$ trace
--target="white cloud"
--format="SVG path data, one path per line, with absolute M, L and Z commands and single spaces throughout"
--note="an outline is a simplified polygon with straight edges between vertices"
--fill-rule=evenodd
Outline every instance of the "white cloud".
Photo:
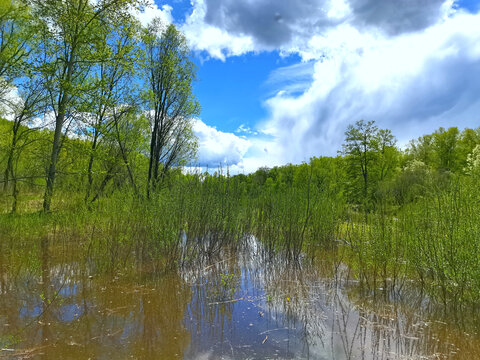
M 478 95 L 480 88 L 480 14 L 475 15 L 459 12 L 455 15 L 421 32 L 411 33 L 388 39 L 384 36 L 358 33 L 354 44 L 349 44 L 348 37 L 337 37 L 338 33 L 353 30 L 337 28 L 323 38 L 312 38 L 312 42 L 318 41 L 317 46 L 322 47 L 328 44 L 329 56 L 315 63 L 313 80 L 307 90 L 298 96 L 279 94 L 265 101 L 271 116 L 257 128 L 273 137 L 283 150 L 280 155 L 283 162 L 302 162 L 311 156 L 334 155 L 343 141 L 343 133 L 347 125 L 360 119 L 375 120 L 382 127 L 390 128 L 402 143 L 411 138 L 434 130 L 441 126 L 477 127 L 480 110 L 480 99 Z M 330 43 L 330 36 L 340 40 L 337 44 Z
M 249 150 L 245 155 L 243 161 L 243 165 L 240 172 L 250 173 L 255 171 L 259 168 L 265 166 L 270 168 L 274 166 L 284 165 L 285 163 L 283 155 L 283 150 L 282 146 L 275 138 L 263 135 L 251 137 L 249 140 L 251 144 Z M 235 166 L 232 170 L 235 171 Z
M 0 115 L 9 121 L 13 121 L 15 117 L 15 110 L 23 104 L 23 101 L 18 91 L 18 88 L 14 86 L 10 86 L 0 79 L 0 86 L 2 86 L 2 90 L 0 90 Z
M 155 18 L 160 18 L 165 24 L 169 24 L 173 22 L 173 18 L 171 13 L 173 9 L 171 6 L 166 4 L 161 6 L 160 8 L 155 4 L 154 0 L 148 0 L 146 6 L 141 10 L 143 11 L 137 10 L 132 10 L 134 16 L 139 20 L 141 24 L 145 27 Z
M 281 67 L 276 69 L 270 73 L 264 85 L 270 90 L 270 97 L 273 93 L 279 96 L 295 94 L 301 93 L 308 89 L 313 79 L 315 62 L 311 61 L 291 65 L 286 67 Z
M 204 21 L 206 14 L 206 3 L 202 0 L 192 0 L 193 8 L 192 13 L 181 27 L 181 29 L 185 34 L 193 50 L 206 50 L 210 56 L 224 61 L 226 57 L 231 56 L 241 55 L 251 51 L 255 50 L 253 40 L 250 36 L 233 35 L 221 28 L 209 25 Z
M 245 135 L 240 135 L 243 137 L 247 135 L 258 135 L 258 133 L 250 128 L 250 127 L 244 124 L 241 124 L 234 133 L 243 134 Z
M 223 60 L 229 56 L 236 56 L 251 52 L 276 50 L 285 55 L 293 53 L 300 55 L 302 63 L 273 71 L 265 84 L 271 97 L 264 103 L 269 113 L 268 117 L 251 129 L 242 124 L 236 132 L 247 138 L 249 143 L 239 151 L 230 151 L 232 143 L 217 142 L 209 156 L 215 158 L 214 154 L 235 153 L 234 162 L 239 171 L 252 171 L 261 166 L 272 166 L 293 162 L 307 161 L 311 156 L 334 155 L 341 147 L 347 125 L 360 119 L 375 120 L 380 127 L 391 129 L 401 144 L 414 137 L 434 131 L 440 126 L 477 127 L 480 105 L 480 14 L 469 14 L 455 8 L 453 0 L 427 0 L 385 1 L 379 6 L 375 0 L 306 0 L 302 3 L 285 0 L 239 1 L 225 0 L 215 8 L 213 0 L 192 0 L 193 11 L 182 26 L 193 49 L 206 51 L 209 56 Z M 270 29 L 277 29 L 279 33 L 271 33 Z
M 190 46 L 195 50 L 206 51 L 211 57 L 223 60 L 229 56 L 236 56 L 251 52 L 277 50 L 284 54 L 299 53 L 307 59 L 318 58 L 325 55 L 323 52 L 313 53 L 312 45 L 315 50 L 315 37 L 321 37 L 332 29 L 354 29 L 361 33 L 377 33 L 387 36 L 392 36 L 424 30 L 430 26 L 446 19 L 454 13 L 454 0 L 406 0 L 402 1 L 390 0 L 379 1 L 375 0 L 305 0 L 301 1 L 281 0 L 241 1 L 235 0 L 192 0 L 193 10 L 181 27 L 190 42 Z M 343 34 L 337 33 L 342 43 L 355 44 L 356 34 L 350 30 Z
M 207 166 L 214 168 L 221 166 L 235 166 L 238 168 L 243 168 L 243 159 L 251 145 L 250 141 L 237 136 L 235 134 L 223 132 L 218 130 L 213 127 L 207 125 L 200 120 L 196 120 L 193 127 L 194 132 L 198 139 L 199 147 L 199 165 L 204 167 Z

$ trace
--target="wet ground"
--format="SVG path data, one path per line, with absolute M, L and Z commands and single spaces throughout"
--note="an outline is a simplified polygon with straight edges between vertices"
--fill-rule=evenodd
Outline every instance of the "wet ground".
M 280 255 L 269 256 L 254 238 L 249 238 L 235 248 L 224 249 L 211 256 L 198 255 L 174 271 L 160 272 L 149 262 L 137 264 L 128 271 L 102 271 L 95 261 L 77 256 L 74 245 L 53 246 L 44 240 L 41 247 L 20 259 L 10 256 L 0 258 L 0 358 L 25 359 L 471 359 L 480 358 L 480 339 L 476 312 L 472 310 L 452 313 L 426 296 L 415 284 L 406 282 L 400 291 L 367 292 L 356 282 L 348 278 L 347 269 L 342 265 L 333 266 L 326 253 L 313 262 L 308 260 L 288 261 Z

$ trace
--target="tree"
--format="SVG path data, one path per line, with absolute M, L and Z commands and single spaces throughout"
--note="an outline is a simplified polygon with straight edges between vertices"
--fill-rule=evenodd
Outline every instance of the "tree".
M 466 169 L 465 169 L 467 173 L 475 177 L 480 177 L 480 145 L 476 145 L 474 149 L 472 151 L 467 157 L 467 165 Z
M 409 146 L 406 151 L 409 159 L 407 160 L 416 160 L 421 162 L 428 166 L 433 166 L 435 159 L 435 150 L 433 145 L 434 141 L 433 135 L 429 134 L 428 135 L 424 135 L 415 140 L 411 140 L 409 143 Z
M 3 105 L 5 105 L 6 95 L 13 80 L 25 73 L 27 69 L 24 65 L 34 46 L 33 41 L 35 30 L 35 22 L 31 15 L 30 10 L 24 1 L 18 0 L 0 0 L 0 99 Z
M 85 120 L 86 126 L 85 133 L 91 141 L 91 150 L 89 156 L 87 172 L 87 186 L 85 198 L 85 202 L 89 201 L 94 181 L 94 163 L 98 157 L 98 147 L 102 145 L 103 139 L 114 139 L 118 129 L 118 123 L 125 115 L 136 111 L 138 100 L 136 89 L 132 86 L 135 69 L 140 50 L 137 43 L 138 27 L 137 23 L 128 18 L 123 20 L 121 26 L 115 26 L 105 27 L 101 36 L 101 41 L 98 51 L 102 53 L 98 64 L 92 68 L 91 85 L 91 91 L 86 94 L 85 111 L 87 115 Z M 104 187 L 113 177 L 112 172 L 116 167 L 108 167 L 107 173 L 102 173 L 101 186 Z M 97 192 L 93 199 L 99 197 Z
M 366 210 L 373 190 L 379 182 L 384 182 L 392 177 L 397 166 L 399 156 L 399 152 L 395 145 L 397 141 L 389 129 L 378 129 L 374 121 L 367 122 L 360 120 L 353 125 L 349 125 L 345 134 L 346 137 L 343 146 L 343 154 L 345 157 L 346 173 L 349 179 L 347 186 L 350 193 L 351 200 L 363 203 Z
M 124 166 L 127 171 L 127 175 L 135 194 L 139 194 L 134 174 L 134 169 L 136 165 L 136 156 L 142 161 L 145 157 L 141 155 L 146 153 L 148 147 L 146 139 L 147 139 L 149 134 L 148 121 L 144 115 L 139 115 L 134 111 L 130 111 L 129 108 L 125 108 L 114 112 L 113 117 L 114 136 L 119 149 L 119 153 Z
M 146 72 L 149 88 L 146 94 L 152 131 L 151 136 L 149 165 L 147 183 L 147 197 L 151 196 L 150 191 L 155 189 L 158 183 L 166 174 L 172 166 L 179 165 L 192 158 L 196 153 L 196 143 L 192 128 L 193 117 L 198 116 L 200 112 L 200 106 L 193 93 L 193 83 L 196 79 L 196 68 L 190 57 L 190 53 L 185 36 L 172 25 L 164 26 L 159 19 L 155 19 L 145 31 L 143 37 L 146 50 Z
M 468 164 L 467 165 L 467 160 L 468 156 L 472 153 L 476 146 L 480 144 L 480 128 L 475 129 L 465 128 L 462 132 L 458 141 L 457 146 L 457 157 L 459 162 L 458 167 L 462 170 L 466 169 Z
M 389 129 L 379 129 L 377 133 L 378 149 L 378 180 L 383 181 L 391 175 L 395 168 L 397 164 L 398 160 L 398 151 L 395 146 L 396 140 Z
M 57 164 L 62 143 L 62 136 L 65 137 L 65 124 L 69 123 L 76 115 L 82 95 L 86 91 L 85 84 L 91 68 L 101 60 L 102 52 L 98 50 L 102 43 L 102 30 L 106 24 L 115 23 L 130 16 L 130 8 L 138 2 L 133 0 L 30 0 L 34 16 L 42 21 L 41 38 L 41 43 L 38 49 L 35 66 L 49 94 L 49 106 L 54 118 L 55 127 L 50 158 L 46 176 L 46 186 L 43 205 L 44 211 L 49 211 L 54 188 Z
M 378 129 L 374 121 L 365 122 L 364 120 L 359 120 L 353 125 L 349 125 L 345 134 L 345 143 L 342 145 L 343 149 L 343 153 L 347 158 L 349 169 L 349 174 L 354 181 L 357 177 L 357 174 L 360 174 L 363 181 L 362 192 L 363 201 L 366 206 L 369 187 L 370 165 L 375 158 L 376 153 L 378 146 L 378 139 L 377 135 Z
M 38 81 L 32 80 L 20 84 L 20 98 L 7 102 L 9 111 L 13 116 L 11 139 L 10 145 L 7 151 L 7 163 L 4 175 L 4 191 L 8 190 L 8 186 L 12 183 L 12 195 L 13 197 L 12 212 L 16 212 L 18 191 L 17 182 L 17 175 L 15 170 L 15 166 L 23 150 L 35 140 L 30 138 L 31 133 L 37 130 L 30 122 L 43 111 L 45 100 L 45 94 Z
M 438 170 L 445 171 L 455 171 L 457 166 L 457 144 L 459 136 L 459 131 L 457 127 L 452 127 L 447 130 L 441 128 L 433 134 L 434 142 L 434 147 L 437 157 L 436 166 Z

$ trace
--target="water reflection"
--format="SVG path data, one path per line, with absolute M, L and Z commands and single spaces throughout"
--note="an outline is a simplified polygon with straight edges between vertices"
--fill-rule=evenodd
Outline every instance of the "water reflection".
M 235 245 L 212 251 L 199 251 L 178 270 L 160 273 L 147 262 L 135 260 L 133 272 L 101 274 L 97 272 L 101 267 L 90 259 L 83 258 L 73 245 L 58 244 L 47 238 L 40 239 L 38 249 L 6 255 L 0 253 L 0 358 L 79 359 L 127 358 L 150 359 L 375 359 L 474 359 L 480 352 L 480 341 L 475 312 L 457 312 L 453 318 L 412 284 L 405 285 L 401 292 L 379 291 L 382 295 L 367 293 L 346 275 L 332 274 L 332 269 L 344 269 L 329 262 L 329 254 L 315 264 L 309 261 L 289 262 L 280 255 L 272 256 L 251 236 Z
M 150 359 L 162 358 L 166 359 L 183 358 L 183 353 L 190 340 L 189 334 L 183 325 L 183 318 L 186 305 L 190 302 L 191 292 L 178 274 L 174 273 L 162 277 L 143 276 L 139 278 L 116 276 L 88 276 L 84 261 L 77 261 L 66 263 L 53 251 L 58 251 L 58 247 L 52 247 L 47 239 L 43 239 L 36 258 L 40 263 L 39 271 L 35 271 L 34 267 L 21 269 L 17 276 L 11 278 L 9 273 L 3 275 L 8 291 L 1 291 L 0 300 L 0 357 L 53 359 L 58 358 L 82 359 L 123 358 L 128 357 Z M 33 259 L 25 259 L 28 264 Z

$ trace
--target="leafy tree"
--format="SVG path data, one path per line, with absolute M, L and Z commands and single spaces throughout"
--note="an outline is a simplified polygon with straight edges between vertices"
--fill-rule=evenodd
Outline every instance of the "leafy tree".
M 24 74 L 27 70 L 25 63 L 32 49 L 32 43 L 35 31 L 35 22 L 31 15 L 30 10 L 26 3 L 20 0 L 0 0 L 0 77 L 3 95 L 5 92 L 4 86 L 9 83 L 17 77 Z
M 141 167 L 136 164 L 141 162 L 146 158 L 142 155 L 148 152 L 148 147 L 147 140 L 149 134 L 148 119 L 143 115 L 138 116 L 137 112 L 125 107 L 119 111 L 114 110 L 113 121 L 114 135 L 119 151 L 123 165 L 127 172 L 128 178 L 135 193 L 139 195 L 135 172 L 135 168 Z
M 147 82 L 149 87 L 146 97 L 148 101 L 148 105 L 152 130 L 151 134 L 150 157 L 147 184 L 147 198 L 151 189 L 155 189 L 159 181 L 171 167 L 183 163 L 193 157 L 196 152 L 196 143 L 192 128 L 193 117 L 200 114 L 200 106 L 193 93 L 193 83 L 196 79 L 196 68 L 190 57 L 190 53 L 185 36 L 172 25 L 165 26 L 159 19 L 155 19 L 146 30 L 143 37 L 146 50 L 146 58 Z
M 415 160 L 421 161 L 423 163 L 428 166 L 433 166 L 435 159 L 435 150 L 433 144 L 434 140 L 433 135 L 429 134 L 430 135 L 425 135 L 415 140 L 411 140 L 407 149 L 408 161 Z
M 353 125 L 349 125 L 345 134 L 345 143 L 342 145 L 343 149 L 343 153 L 347 158 L 348 173 L 351 179 L 355 182 L 359 174 L 362 180 L 362 196 L 364 204 L 366 205 L 370 185 L 369 181 L 371 176 L 370 171 L 371 164 L 375 159 L 378 146 L 378 136 L 377 138 L 378 129 L 374 121 L 365 122 L 364 120 L 359 120 Z M 354 186 L 353 190 L 355 193 L 356 186 Z
M 378 180 L 383 181 L 391 176 L 395 170 L 398 163 L 398 157 L 399 155 L 398 150 L 395 145 L 396 145 L 396 140 L 389 129 L 379 129 L 377 134 L 378 148 L 378 157 L 377 161 L 378 171 Z
M 87 186 L 85 201 L 89 200 L 94 183 L 94 163 L 98 158 L 98 147 L 102 145 L 103 139 L 116 139 L 118 123 L 126 114 L 136 110 L 139 99 L 132 80 L 140 50 L 137 42 L 138 26 L 132 18 L 122 19 L 122 24 L 111 24 L 103 29 L 98 51 L 103 54 L 97 65 L 93 67 L 90 81 L 92 85 L 90 91 L 86 93 L 85 106 L 85 111 L 88 115 L 85 120 L 86 129 L 85 133 L 91 141 L 91 150 L 89 156 L 87 172 Z M 102 179 L 98 179 L 104 188 L 113 175 L 109 172 L 115 169 L 107 166 L 108 172 L 100 172 Z M 109 145 L 117 143 L 110 140 Z M 124 152 L 115 152 L 120 156 Z M 98 197 L 98 193 L 94 198 Z
M 457 144 L 459 137 L 459 131 L 457 127 L 452 127 L 447 130 L 443 128 L 438 129 L 433 135 L 433 142 L 436 155 L 436 169 L 443 171 L 455 171 L 457 168 Z
M 467 166 L 466 170 L 468 174 L 469 174 L 476 177 L 480 177 L 480 145 L 476 145 L 472 152 L 468 155 L 467 160 Z
M 465 169 L 467 166 L 467 158 L 472 152 L 477 145 L 480 144 L 480 128 L 476 129 L 477 130 L 466 128 L 461 132 L 457 145 L 457 153 L 458 169 Z
M 368 203 L 373 192 L 379 182 L 383 182 L 393 177 L 398 164 L 399 152 L 395 145 L 397 141 L 389 129 L 378 129 L 374 121 L 365 122 L 361 120 L 352 125 L 348 126 L 345 136 L 346 136 L 343 146 L 343 154 L 345 157 L 346 173 L 349 180 L 347 188 L 350 194 L 351 200 L 359 202 L 364 204 L 366 210 L 368 207 Z
M 343 195 L 345 173 L 344 172 L 343 158 L 339 156 L 334 158 L 328 157 L 312 158 L 310 162 L 313 167 L 313 181 L 318 189 L 323 192 L 339 195 Z
M 115 24 L 121 20 L 131 16 L 129 11 L 132 5 L 136 4 L 137 0 L 30 0 L 34 16 L 42 21 L 41 38 L 41 44 L 38 48 L 35 66 L 49 94 L 49 106 L 54 118 L 55 127 L 50 158 L 46 178 L 46 187 L 43 205 L 44 211 L 49 211 L 54 187 L 57 164 L 62 143 L 62 139 L 65 135 L 65 125 L 70 123 L 81 109 L 79 102 L 86 91 L 86 80 L 93 65 L 99 62 L 104 54 L 99 50 L 102 46 L 104 25 L 111 23 Z
M 32 124 L 32 120 L 42 112 L 45 102 L 45 93 L 40 85 L 38 81 L 33 80 L 19 84 L 20 93 L 21 97 L 7 102 L 10 114 L 14 114 L 11 129 L 11 140 L 7 152 L 6 168 L 4 172 L 4 191 L 6 191 L 11 183 L 13 200 L 12 208 L 12 212 L 16 212 L 18 191 L 17 180 L 17 175 L 15 169 L 21 154 L 30 144 L 36 140 L 35 138 L 32 139 L 31 134 L 38 129 Z

